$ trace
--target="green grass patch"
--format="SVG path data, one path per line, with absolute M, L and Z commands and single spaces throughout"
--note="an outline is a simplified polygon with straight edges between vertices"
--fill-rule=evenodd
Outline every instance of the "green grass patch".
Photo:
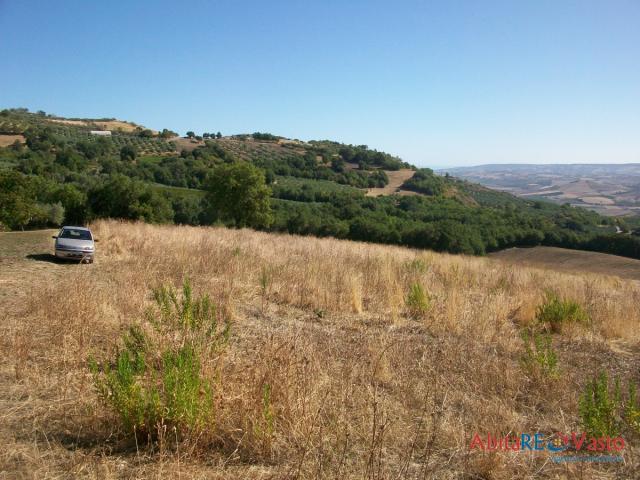
M 537 313 L 536 317 L 539 324 L 543 325 L 547 329 L 556 333 L 561 331 L 563 326 L 570 324 L 575 324 L 588 325 L 590 322 L 590 317 L 578 302 L 568 299 L 563 299 L 553 292 L 547 292 L 544 303 L 537 308 Z

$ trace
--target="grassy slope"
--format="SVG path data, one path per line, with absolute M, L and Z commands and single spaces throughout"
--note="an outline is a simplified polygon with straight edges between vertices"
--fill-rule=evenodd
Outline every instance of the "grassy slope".
M 0 291 L 4 292 L 0 336 L 2 347 L 0 400 L 5 414 L 0 429 L 0 470 L 24 477 L 93 477 L 292 478 L 569 478 L 632 478 L 639 467 L 637 441 L 628 440 L 624 464 L 553 464 L 544 453 L 528 455 L 468 452 L 472 433 L 580 431 L 576 402 L 580 391 L 597 366 L 639 381 L 640 286 L 635 282 L 588 274 L 578 276 L 527 268 L 481 258 L 444 255 L 379 245 L 212 228 L 165 227 L 102 221 L 93 226 L 100 240 L 96 265 L 53 264 L 44 255 L 29 260 L 25 255 L 50 251 L 49 232 L 0 234 Z M 149 304 L 149 288 L 162 282 L 179 283 L 187 274 L 197 291 L 207 291 L 234 320 L 232 336 L 216 397 L 218 442 L 200 456 L 189 454 L 189 446 L 157 452 L 119 440 L 116 422 L 97 402 L 85 365 L 90 354 L 102 357 L 113 351 L 123 327 L 141 318 Z M 519 361 L 524 349 L 517 331 L 530 322 L 546 288 L 581 302 L 593 319 L 592 327 L 569 329 L 553 337 L 562 373 L 558 380 L 541 378 L 523 369 Z M 433 306 L 423 318 L 409 318 L 404 298 L 414 283 L 425 285 Z M 272 435 L 264 437 L 264 384 L 270 385 L 274 425 Z M 268 279 L 265 290 L 260 287 L 265 271 Z

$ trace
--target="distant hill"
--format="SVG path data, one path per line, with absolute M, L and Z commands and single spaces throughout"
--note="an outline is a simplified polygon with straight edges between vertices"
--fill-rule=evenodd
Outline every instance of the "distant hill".
M 267 230 L 393 244 L 451 252 L 481 255 L 511 247 L 540 245 L 593 250 L 640 258 L 640 237 L 628 234 L 635 226 L 621 219 L 605 217 L 585 209 L 516 196 L 448 175 L 437 175 L 429 168 L 416 168 L 396 156 L 361 145 L 349 145 L 328 140 L 302 141 L 262 132 L 224 136 L 217 132 L 181 137 L 167 129 L 157 132 L 136 124 L 113 119 L 70 119 L 19 109 L 0 110 L 0 135 L 11 136 L 0 149 L 0 228 L 13 229 L 55 226 L 61 223 L 84 223 L 103 216 L 161 223 L 208 225 L 220 218 L 207 201 L 205 189 L 225 180 L 214 175 L 215 169 L 221 165 L 248 162 L 260 172 L 271 193 L 269 223 L 258 227 Z M 94 130 L 110 130 L 110 136 L 96 135 Z
M 614 216 L 631 215 L 640 215 L 640 163 L 632 164 L 561 164 L 543 165 L 527 164 L 483 165 L 472 167 L 465 167 L 442 169 L 438 173 L 448 173 L 456 177 L 479 183 L 491 188 L 506 191 L 528 199 L 542 199 L 562 204 L 567 203 L 576 206 L 588 208 L 604 215 Z

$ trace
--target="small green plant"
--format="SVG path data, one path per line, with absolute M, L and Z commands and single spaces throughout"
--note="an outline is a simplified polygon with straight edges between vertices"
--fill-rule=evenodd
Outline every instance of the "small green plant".
M 547 334 L 543 334 L 535 332 L 532 335 L 529 331 L 525 330 L 521 334 L 525 345 L 525 352 L 522 358 L 522 363 L 524 367 L 532 373 L 537 372 L 541 373 L 544 377 L 557 378 L 558 374 L 558 363 L 557 356 L 553 348 L 551 336 Z
M 203 432 L 214 423 L 213 391 L 215 384 L 215 376 L 211 374 L 216 360 L 221 354 L 228 340 L 230 325 L 228 321 L 220 322 L 215 307 L 206 295 L 194 299 L 189 281 L 185 279 L 180 296 L 173 287 L 163 286 L 153 291 L 155 307 L 149 311 L 143 325 L 132 325 L 122 339 L 122 347 L 117 351 L 114 359 L 99 363 L 91 358 L 90 367 L 99 396 L 119 417 L 124 430 L 129 433 L 146 435 L 150 438 L 157 437 L 168 428 L 174 430 L 178 436 Z
M 638 434 L 640 434 L 640 402 L 637 395 L 637 386 L 634 382 L 630 382 L 628 388 L 628 400 L 625 411 L 625 418 L 629 426 L 633 430 Z
M 621 406 L 620 385 L 618 379 L 615 383 L 614 391 L 610 392 L 608 377 L 606 372 L 601 372 L 599 376 L 590 381 L 586 386 L 579 400 L 579 412 L 585 432 L 594 436 L 613 436 L 617 435 L 620 429 L 621 425 L 618 414 Z
M 262 297 L 261 306 L 261 311 L 264 313 L 266 301 L 269 293 L 269 289 L 271 284 L 272 278 L 270 270 L 266 266 L 262 266 L 260 277 L 261 299 Z
M 418 258 L 411 261 L 407 261 L 405 264 L 405 268 L 411 273 L 421 274 L 427 272 L 428 268 L 427 262 L 424 259 Z
M 419 283 L 414 283 L 411 287 L 410 291 L 406 299 L 406 305 L 411 316 L 416 317 L 422 316 L 430 309 L 431 300 L 428 294 Z
M 274 428 L 275 415 L 273 411 L 271 396 L 271 385 L 266 382 L 263 386 L 263 394 L 262 398 L 263 402 L 263 412 L 264 434 L 268 436 L 272 435 Z
M 590 318 L 579 303 L 568 299 L 562 299 L 553 292 L 548 292 L 544 303 L 537 308 L 536 317 L 538 322 L 553 332 L 560 332 L 563 326 L 572 323 L 576 323 L 585 325 L 590 323 Z

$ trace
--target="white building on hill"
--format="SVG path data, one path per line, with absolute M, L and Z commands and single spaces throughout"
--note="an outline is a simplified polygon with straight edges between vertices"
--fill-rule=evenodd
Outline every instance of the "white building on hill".
M 96 131 L 94 130 L 89 132 L 93 135 L 104 136 L 111 136 L 111 131 L 106 130 L 104 131 L 100 130 Z

